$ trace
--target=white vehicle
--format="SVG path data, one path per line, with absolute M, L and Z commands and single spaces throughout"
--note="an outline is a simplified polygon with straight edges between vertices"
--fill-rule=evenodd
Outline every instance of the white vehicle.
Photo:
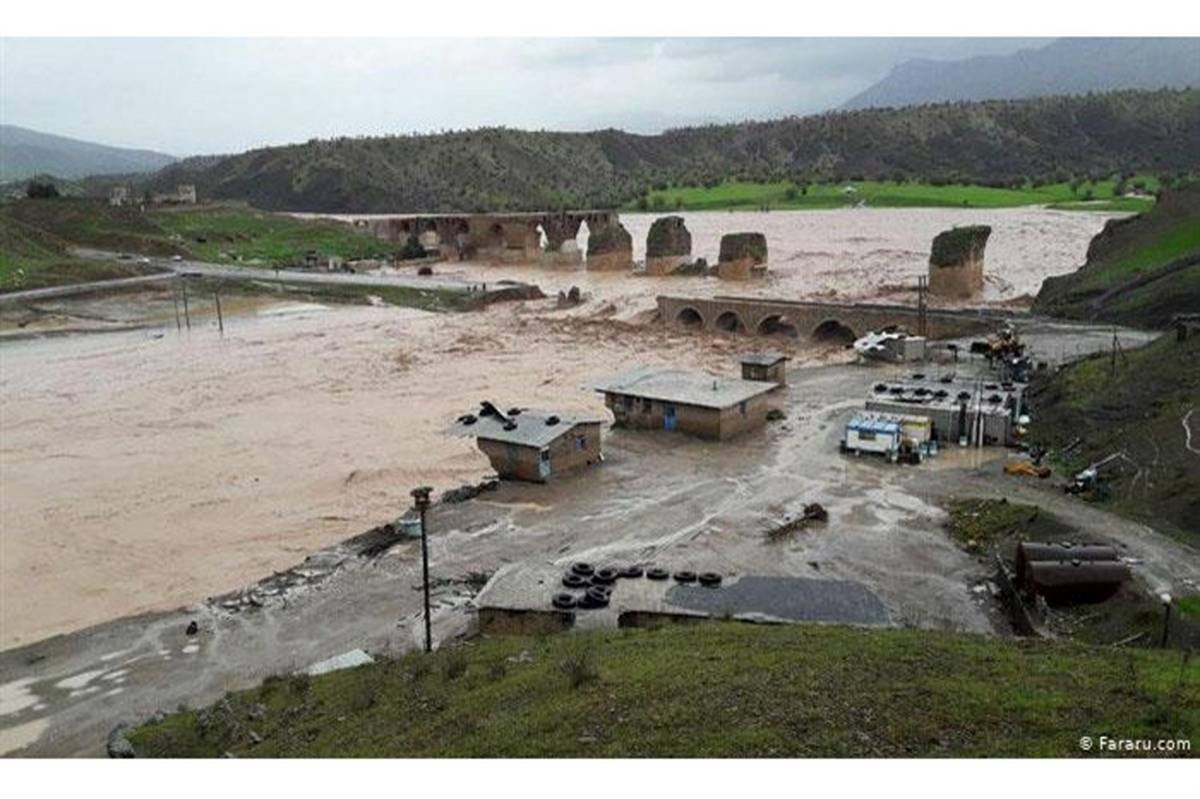
M 177 262 L 181 262 L 183 259 L 181 255 L 175 255 L 173 256 L 172 257 L 172 261 Z
M 143 264 L 151 264 L 151 259 L 144 256 L 138 259 L 138 263 Z

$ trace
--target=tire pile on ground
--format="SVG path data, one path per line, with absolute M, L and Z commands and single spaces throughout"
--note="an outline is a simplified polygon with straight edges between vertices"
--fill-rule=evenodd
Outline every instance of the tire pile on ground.
M 644 569 L 636 564 L 623 567 L 612 566 L 597 568 L 587 562 L 575 562 L 563 576 L 561 585 L 568 590 L 555 593 L 551 601 L 553 607 L 560 610 L 587 609 L 596 609 L 608 607 L 616 583 L 621 579 L 636 579 L 644 577 L 651 580 L 664 581 L 673 577 L 679 584 L 696 584 L 710 588 L 720 587 L 722 580 L 721 574 L 713 572 L 696 573 L 686 570 L 677 571 L 672 575 L 668 570 L 653 566 Z

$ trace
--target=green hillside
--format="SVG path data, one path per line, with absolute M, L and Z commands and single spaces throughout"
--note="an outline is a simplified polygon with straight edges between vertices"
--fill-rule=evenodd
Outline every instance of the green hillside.
M 1081 734 L 1200 739 L 1200 664 L 1176 652 L 1119 650 L 1045 641 L 1018 641 L 923 630 L 868 630 L 839 626 L 767 626 L 713 622 L 660 629 L 581 633 L 529 639 L 484 639 L 430 656 L 419 654 L 313 678 L 302 675 L 270 679 L 259 688 L 231 695 L 211 708 L 173 715 L 134 731 L 129 738 L 140 754 L 160 757 L 219 756 L 226 752 L 242 757 L 748 757 L 1079 756 Z
M 717 188 L 727 181 L 771 185 L 920 180 L 927 184 L 979 184 L 999 189 L 1066 182 L 1078 177 L 1104 181 L 1114 174 L 1147 173 L 1174 177 L 1200 167 L 1200 90 L 1160 90 L 826 113 L 814 116 L 670 130 L 657 135 L 637 135 L 614 130 L 572 133 L 494 128 L 438 134 L 320 140 L 229 155 L 188 159 L 161 170 L 143 188 L 168 191 L 180 183 L 194 183 L 204 198 L 244 200 L 263 209 L 360 212 L 544 210 L 565 207 L 624 207 L 647 194 L 683 186 Z M 914 195 L 889 190 L 890 202 L 924 204 L 933 199 L 962 204 L 958 196 L 931 198 L 923 187 Z
M 1200 458 L 1192 448 L 1200 448 L 1200 411 L 1195 412 L 1200 391 L 1200 335 L 1179 343 L 1173 333 L 1166 333 L 1147 346 L 1129 351 L 1114 364 L 1110 355 L 1099 355 L 1068 366 L 1052 376 L 1035 380 L 1028 394 L 1032 412 L 1031 442 L 1048 448 L 1070 474 L 1119 452 L 1100 472 L 1112 485 L 1112 507 L 1200 548 Z
M 217 263 L 238 263 L 254 266 L 285 266 L 302 262 L 309 251 L 345 259 L 390 257 L 395 247 L 344 224 L 327 220 L 303 220 L 235 205 L 155 209 L 143 212 L 134 207 L 114 207 L 101 200 L 63 198 L 42 200 L 18 200 L 0 204 L 0 292 L 140 274 L 145 268 L 129 262 L 91 261 L 69 255 L 71 246 L 163 257 L 176 254 Z
M 1174 313 L 1200 310 L 1200 182 L 1191 182 L 1175 190 L 1164 192 L 1153 208 L 1137 217 L 1110 221 L 1089 246 L 1085 265 L 1075 273 L 1046 279 L 1033 306 L 1035 312 L 1071 318 L 1103 321 L 1159 329 L 1168 325 Z

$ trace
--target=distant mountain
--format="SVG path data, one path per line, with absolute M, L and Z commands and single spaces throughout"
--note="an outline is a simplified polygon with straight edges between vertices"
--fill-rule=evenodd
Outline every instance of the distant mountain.
M 969 59 L 946 61 L 915 59 L 896 66 L 885 78 L 843 104 L 845 110 L 892 107 L 963 100 L 1014 99 L 1128 89 L 1200 87 L 1200 38 L 1066 38 L 1035 49 L 1022 50 L 1010 55 L 973 57 Z
M 920 179 L 944 182 L 978 182 L 1004 186 L 1039 179 L 1054 183 L 1078 175 L 1107 176 L 1119 171 L 1191 172 L 1200 167 L 1200 90 L 1163 90 L 830 113 L 769 121 L 675 129 L 651 137 L 612 130 L 572 133 L 495 128 L 430 135 L 332 139 L 180 161 L 138 182 L 137 190 L 172 191 L 179 184 L 194 184 L 201 198 L 245 200 L 262 209 L 323 212 L 500 211 L 619 206 L 635 200 L 656 185 L 716 185 L 729 178 L 757 181 L 838 181 L 852 179 Z
M 0 181 L 18 180 L 41 174 L 46 174 L 68 179 L 103 174 L 152 172 L 176 161 L 175 157 L 158 152 L 108 146 L 41 132 L 13 125 L 0 125 Z

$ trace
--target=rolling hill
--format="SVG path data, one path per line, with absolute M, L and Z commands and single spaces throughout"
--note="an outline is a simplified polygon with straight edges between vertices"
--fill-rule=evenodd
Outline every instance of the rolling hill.
M 1003 186 L 1066 181 L 1073 175 L 1106 177 L 1120 171 L 1176 174 L 1200 167 L 1200 90 L 1161 90 L 831 113 L 770 121 L 676 129 L 656 135 L 637 135 L 615 130 L 573 133 L 495 128 L 427 135 L 332 139 L 254 150 L 236 155 L 192 158 L 170 165 L 147 180 L 150 190 L 170 190 L 180 183 L 194 183 L 203 198 L 245 200 L 262 209 L 324 212 L 499 211 L 576 207 L 617 207 L 666 186 L 709 186 L 731 178 L 754 182 L 924 179 L 933 182 L 972 182 Z
M 1089 246 L 1085 265 L 1075 272 L 1045 280 L 1033 306 L 1035 312 L 1076 319 L 1109 322 L 1144 328 L 1162 329 L 1169 325 L 1173 314 L 1200 310 L 1200 183 L 1192 182 L 1175 190 L 1162 193 L 1154 207 L 1139 216 L 1109 221 Z
M 0 181 L 20 180 L 41 174 L 70 179 L 103 174 L 145 173 L 154 171 L 175 161 L 176 157 L 152 151 L 114 147 L 41 132 L 13 125 L 0 125 Z
M 992 99 L 1014 99 L 1126 89 L 1155 89 L 1165 87 L 1200 87 L 1200 40 L 1192 38 L 1071 38 L 1057 40 L 1042 47 L 999 56 L 983 56 L 953 61 L 919 59 L 907 61 L 893 68 L 885 78 L 844 103 L 844 109 L 882 108 L 953 101 L 974 101 Z

